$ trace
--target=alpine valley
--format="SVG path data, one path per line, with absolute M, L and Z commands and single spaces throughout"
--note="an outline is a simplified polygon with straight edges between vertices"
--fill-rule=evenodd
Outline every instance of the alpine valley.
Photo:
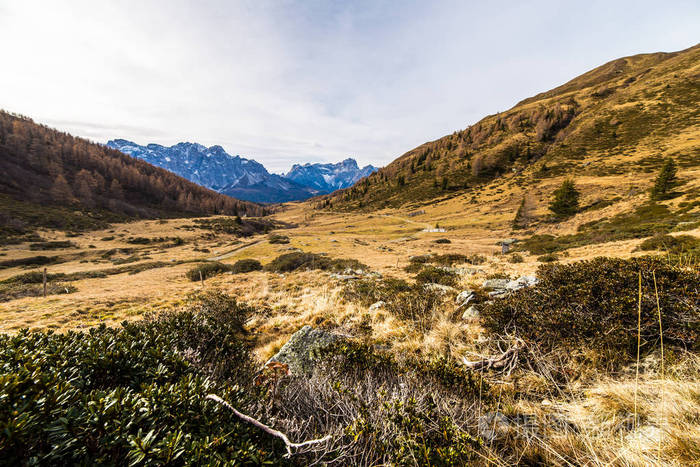
M 272 174 L 261 164 L 254 160 L 228 154 L 220 145 L 208 147 L 197 143 L 184 142 L 168 147 L 157 144 L 140 145 L 122 138 L 108 141 L 107 146 L 156 166 L 164 168 L 193 182 L 223 194 L 242 200 L 263 203 L 275 203 L 302 200 L 351 186 L 362 178 L 369 175 L 379 169 L 369 165 L 360 169 L 354 159 L 349 158 L 339 163 L 294 165 L 287 175 Z

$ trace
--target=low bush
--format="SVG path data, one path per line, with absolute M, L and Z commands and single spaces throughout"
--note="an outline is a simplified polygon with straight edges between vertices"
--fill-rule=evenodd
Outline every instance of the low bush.
M 494 333 L 513 333 L 544 348 L 554 348 L 558 346 L 583 346 L 623 359 L 636 357 L 637 339 L 638 274 L 642 273 L 641 350 L 646 352 L 659 347 L 659 327 L 654 275 L 661 309 L 664 345 L 700 350 L 700 272 L 676 267 L 658 258 L 643 257 L 629 260 L 602 258 L 565 265 L 557 264 L 540 266 L 537 275 L 540 281 L 536 286 L 518 291 L 487 306 L 482 313 L 484 326 Z
M 509 255 L 508 260 L 509 262 L 515 264 L 524 262 L 524 259 L 522 255 L 518 253 L 511 253 L 513 254 Z
M 12 260 L 8 260 L 0 261 L 0 269 L 16 267 L 26 267 L 33 266 L 46 265 L 56 263 L 61 261 L 60 257 L 34 256 L 33 257 L 21 258 Z
M 446 238 L 441 238 L 433 241 L 433 243 L 440 244 L 450 244 L 451 242 L 452 241 Z
M 245 273 L 255 271 L 262 270 L 262 264 L 258 260 L 252 259 L 243 259 L 238 261 L 231 267 L 231 271 L 236 274 Z
M 302 269 L 315 269 L 335 271 L 343 271 L 346 269 L 355 269 L 368 270 L 369 268 L 362 263 L 354 259 L 343 259 L 331 258 L 312 253 L 298 252 L 293 252 L 281 255 L 265 266 L 265 270 L 279 273 L 290 272 Z
M 663 235 L 657 235 L 646 240 L 639 245 L 638 250 L 645 251 L 658 250 L 673 256 L 681 255 L 700 256 L 700 239 L 690 235 L 679 235 L 675 236 Z
M 452 287 L 457 286 L 459 277 L 457 273 L 446 269 L 446 268 L 430 266 L 424 266 L 415 278 L 417 283 L 424 284 L 434 283 Z
M 232 270 L 232 266 L 217 262 L 206 262 L 189 269 L 186 273 L 186 277 L 191 281 L 198 281 L 202 279 L 206 280 L 206 279 Z
M 82 465 L 193 465 L 206 465 L 226 462 L 234 464 L 284 464 L 284 447 L 279 442 L 252 425 L 243 423 L 229 411 L 204 397 L 209 393 L 216 393 L 238 407 L 248 404 L 255 388 L 241 386 L 252 377 L 251 356 L 240 325 L 249 310 L 222 294 L 209 294 L 198 298 L 186 311 L 164 313 L 158 317 L 135 323 L 123 323 L 121 328 L 97 327 L 85 332 L 70 331 L 63 334 L 21 331 L 16 336 L 0 335 L 0 424 L 5 428 L 0 446 L 0 458 L 7 464 Z
M 274 233 L 273 233 L 268 236 L 268 242 L 271 244 L 286 244 L 290 243 L 290 241 L 289 237 L 280 234 Z
M 409 264 L 404 268 L 407 272 L 414 273 L 420 271 L 425 264 L 432 264 L 444 266 L 452 266 L 456 264 L 471 264 L 476 265 L 484 263 L 486 259 L 484 256 L 476 254 L 468 255 L 452 253 L 447 254 L 437 255 L 431 254 L 427 255 L 413 256 L 409 258 Z
M 29 246 L 30 250 L 49 250 L 62 249 L 73 248 L 77 246 L 74 243 L 69 241 L 44 241 L 46 242 L 31 243 Z
M 553 253 L 549 253 L 538 257 L 537 260 L 540 262 L 546 263 L 551 262 L 555 262 L 559 260 L 559 256 Z

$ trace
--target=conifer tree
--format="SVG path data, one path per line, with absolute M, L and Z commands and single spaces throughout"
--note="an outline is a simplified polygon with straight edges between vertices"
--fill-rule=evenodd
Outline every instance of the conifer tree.
M 554 198 L 548 207 L 556 216 L 561 218 L 568 217 L 574 214 L 578 211 L 580 194 L 576 188 L 573 179 L 566 179 L 557 190 L 553 191 Z
M 665 161 L 655 181 L 655 183 L 651 190 L 651 200 L 660 200 L 667 199 L 670 194 L 670 190 L 676 185 L 677 181 L 676 177 L 677 169 L 676 165 L 673 159 L 669 157 Z

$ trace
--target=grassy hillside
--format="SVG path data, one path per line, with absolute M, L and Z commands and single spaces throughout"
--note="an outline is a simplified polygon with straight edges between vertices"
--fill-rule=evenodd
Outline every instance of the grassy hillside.
M 266 209 L 256 204 L 237 200 L 204 188 L 167 171 L 103 146 L 35 123 L 30 119 L 0 111 L 0 239 L 20 238 L 32 232 L 35 227 L 74 230 L 105 227 L 106 223 L 136 218 L 151 218 L 211 214 L 221 214 L 259 216 L 266 213 Z
M 682 169 L 700 166 L 700 45 L 680 52 L 645 54 L 614 60 L 551 90 L 522 101 L 508 111 L 490 116 L 465 129 L 415 148 L 353 187 L 319 199 L 316 207 L 346 210 L 367 210 L 425 202 L 477 191 L 486 184 L 508 177 L 524 190 L 538 184 L 541 179 L 565 175 L 599 177 L 657 170 L 665 156 L 672 156 Z

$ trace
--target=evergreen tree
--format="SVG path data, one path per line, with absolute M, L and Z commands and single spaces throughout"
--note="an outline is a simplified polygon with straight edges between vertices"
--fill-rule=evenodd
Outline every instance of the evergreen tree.
M 578 211 L 580 194 L 576 188 L 573 180 L 567 178 L 558 189 L 553 192 L 554 198 L 548 207 L 556 216 L 561 218 L 568 217 L 574 214 Z
M 676 185 L 677 181 L 676 177 L 677 169 L 676 165 L 673 159 L 669 157 L 665 161 L 658 176 L 657 177 L 654 185 L 651 190 L 651 199 L 656 200 L 660 200 L 667 199 L 670 194 L 670 190 Z

